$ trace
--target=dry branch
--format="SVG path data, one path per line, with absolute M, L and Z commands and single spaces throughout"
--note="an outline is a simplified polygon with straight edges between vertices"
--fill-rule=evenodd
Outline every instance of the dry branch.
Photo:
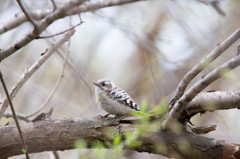
M 17 2 L 23 12 L 28 20 L 31 21 L 29 22 L 33 24 L 31 25 L 33 25 L 35 30 L 38 30 L 38 26 L 37 25 L 27 11 L 24 7 L 21 1 L 22 0 L 17 0 Z
M 0 34 L 1 34 L 17 27 L 27 21 L 27 19 L 24 13 L 19 13 L 17 14 L 16 14 L 12 17 L 7 20 L 8 21 L 1 22 L 0 30 Z M 42 19 L 47 16 L 47 15 L 51 13 L 51 10 L 47 9 L 43 10 L 28 11 L 28 12 L 31 17 L 33 17 L 33 19 L 38 20 Z
M 172 100 L 170 104 L 171 104 L 172 107 L 178 99 L 179 100 L 182 96 L 183 95 L 186 88 L 193 78 L 194 78 L 205 68 L 212 62 L 228 48 L 235 42 L 240 38 L 240 28 L 238 28 L 235 32 L 230 35 L 225 41 L 220 44 L 207 56 L 202 60 L 201 59 L 200 63 L 193 67 L 183 78 L 179 84 L 177 89 L 176 90 Z
M 64 61 L 62 69 L 57 81 L 54 87 L 49 95 L 42 105 L 34 112 L 26 116 L 26 118 L 28 118 L 34 116 L 38 114 L 46 107 L 53 97 L 57 90 L 60 85 L 61 82 L 64 76 L 65 67 L 68 60 L 68 58 L 70 51 L 69 52 L 70 39 L 69 41 L 68 48 Z
M 26 150 L 25 151 L 26 159 L 29 159 L 29 155 L 27 150 L 27 146 L 23 138 L 23 134 L 21 130 L 21 128 L 19 124 L 18 119 L 17 119 L 14 107 L 10 98 L 10 95 L 9 95 L 7 87 L 3 78 L 3 76 L 0 70 L 0 79 L 4 90 L 10 105 L 11 111 L 12 112 L 15 123 L 20 137 L 22 145 L 22 149 Z
M 203 113 L 207 111 L 224 110 L 229 109 L 233 109 L 235 108 L 240 109 L 240 93 L 235 91 L 217 91 L 215 92 L 204 92 L 199 94 L 187 105 L 186 109 L 181 116 L 182 119 L 189 119 L 196 114 L 200 112 Z
M 134 129 L 133 125 L 123 124 L 118 125 L 118 121 L 113 120 L 109 118 L 94 118 L 85 120 L 75 119 L 47 120 L 24 124 L 21 125 L 22 129 L 24 132 L 24 138 L 26 141 L 29 149 L 29 153 L 49 151 L 73 149 L 74 142 L 78 139 L 84 139 L 89 147 L 97 141 L 103 142 L 106 146 L 110 144 L 115 135 L 120 133 L 123 135 L 127 132 L 133 131 Z M 222 141 L 200 136 L 187 132 L 183 132 L 179 134 L 170 133 L 170 132 L 163 131 L 161 132 L 148 132 L 137 140 L 142 141 L 142 145 L 136 148 L 131 148 L 140 152 L 146 152 L 164 155 L 169 157 L 191 159 L 209 159 L 218 158 L 227 159 L 239 153 L 239 146 Z M 0 140 L 0 159 L 6 158 L 12 156 L 22 154 L 21 147 L 21 143 L 18 136 L 15 125 L 0 127 L 0 134 L 2 134 Z M 183 149 L 184 145 L 187 148 Z M 228 157 L 223 157 L 224 154 Z M 125 149 L 131 149 L 126 147 L 125 147 Z
M 34 63 L 21 77 L 15 86 L 11 89 L 10 94 L 11 99 L 13 99 L 16 95 L 17 93 L 20 89 L 25 83 L 45 62 L 61 45 L 65 42 L 74 34 L 75 30 L 70 30 L 70 31 L 63 35 L 63 37 L 61 38 L 52 45 L 50 49 L 45 52 L 39 59 L 39 60 Z M 1 118 L 6 109 L 8 105 L 8 101 L 6 97 L 3 100 L 3 101 L 0 108 L 0 118 Z
M 163 123 L 162 127 L 165 129 L 168 127 L 170 127 L 170 123 L 173 121 L 177 120 L 182 116 L 180 116 L 183 111 L 186 107 L 197 94 L 199 93 L 210 84 L 216 80 L 220 78 L 225 74 L 235 68 L 240 65 L 240 55 L 236 56 L 222 65 L 215 69 L 204 77 L 195 84 L 184 94 L 174 106 L 169 113 L 167 117 Z
M 73 149 L 74 142 L 78 139 L 84 139 L 89 147 L 97 141 L 101 141 L 106 146 L 110 144 L 114 136 L 120 133 L 123 135 L 126 133 L 134 130 L 134 125 L 128 124 L 124 124 L 112 118 L 93 118 L 84 120 L 76 119 L 65 119 L 55 120 L 51 119 L 25 124 L 21 124 L 21 127 L 24 133 L 23 134 L 29 149 L 29 153 L 49 151 Z M 138 140 L 142 142 L 142 146 L 132 149 L 141 152 L 148 152 L 163 155 L 169 157 L 191 159 L 208 159 L 213 158 L 220 159 L 232 159 L 234 155 L 235 159 L 240 159 L 239 152 L 239 146 L 234 144 L 223 142 L 225 141 L 200 136 L 183 130 L 183 132 L 179 134 L 175 134 L 172 132 L 165 131 L 155 132 L 147 132 L 144 136 L 140 136 Z M 187 107 L 188 112 L 193 115 L 197 113 L 212 110 L 240 108 L 240 92 L 229 91 L 227 92 L 209 92 L 201 93 L 192 100 Z M 0 159 L 16 155 L 22 154 L 21 148 L 21 144 L 15 125 L 11 125 L 0 127 L 0 134 L 2 134 L 0 141 Z M 216 107 L 209 107 L 209 103 L 216 103 Z M 182 149 L 185 145 L 187 149 Z M 126 146 L 125 149 L 129 149 Z
M 27 116 L 20 113 L 16 113 L 17 119 L 22 120 L 26 122 L 31 122 L 31 120 L 26 117 Z M 5 112 L 3 115 L 3 117 L 10 118 L 14 117 L 13 116 L 11 112 Z
M 50 24 L 56 20 L 57 20 L 66 16 L 66 12 L 67 12 L 76 6 L 77 6 L 84 2 L 84 0 L 79 0 L 77 1 L 71 1 L 67 3 L 64 6 L 57 9 L 53 12 L 44 18 L 38 25 L 38 30 L 34 29 L 21 39 L 11 46 L 3 50 L 0 50 L 0 61 L 1 61 L 15 52 L 33 40 L 39 36 L 39 34 L 43 32 Z
M 92 3 L 90 3 L 82 4 L 87 0 L 73 0 L 66 2 L 62 7 L 58 7 L 57 9 L 52 12 L 51 12 L 45 17 L 41 21 L 38 25 L 38 30 L 34 29 L 19 40 L 12 45 L 7 48 L 3 50 L 0 50 L 0 61 L 1 61 L 17 51 L 18 50 L 29 43 L 33 40 L 37 38 L 50 24 L 57 20 L 65 17 L 69 15 L 78 14 L 82 12 L 85 12 L 94 10 L 106 7 L 108 7 L 116 5 L 120 5 L 134 2 L 141 1 L 143 0 L 123 0 L 119 1 L 119 0 L 104 1 Z M 6 30 L 7 26 L 3 26 L 1 30 Z M 78 9 L 73 9 L 77 6 L 80 6 L 76 8 Z M 29 15 L 31 15 L 31 12 L 29 12 Z M 19 24 L 19 21 L 18 23 L 15 24 Z

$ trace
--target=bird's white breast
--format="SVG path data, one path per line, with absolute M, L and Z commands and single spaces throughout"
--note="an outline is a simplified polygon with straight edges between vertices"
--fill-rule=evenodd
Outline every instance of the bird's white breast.
M 103 93 L 101 93 L 100 107 L 107 112 L 114 115 L 128 115 L 133 111 L 137 111 L 125 105 L 120 103 L 117 101 L 113 99 L 108 97 L 105 93 L 104 91 Z

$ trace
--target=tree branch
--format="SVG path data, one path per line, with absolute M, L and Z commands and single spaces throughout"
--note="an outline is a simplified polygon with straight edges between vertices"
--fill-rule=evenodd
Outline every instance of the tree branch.
M 167 117 L 164 121 L 162 127 L 165 129 L 170 126 L 170 124 L 171 122 L 176 120 L 179 119 L 180 115 L 192 99 L 205 88 L 211 83 L 218 79 L 231 70 L 235 68 L 240 65 L 240 55 L 238 55 L 236 56 L 219 67 L 215 69 L 200 80 L 187 91 L 179 100 L 174 106 L 169 113 Z
M 180 115 L 181 117 L 181 119 L 189 119 L 193 116 L 198 113 L 203 113 L 207 111 L 224 110 L 229 109 L 233 109 L 235 108 L 240 109 L 240 93 L 235 91 L 218 91 L 214 92 L 204 92 L 197 95 L 187 106 L 185 111 Z
M 21 39 L 11 46 L 10 46 L 4 50 L 0 50 L 0 61 L 11 55 L 18 50 L 29 43 L 36 38 L 53 22 L 64 17 L 69 15 L 73 15 L 73 13 L 78 14 L 81 12 L 85 12 L 94 10 L 102 8 L 116 5 L 120 5 L 134 2 L 141 1 L 143 0 L 120 0 L 122 1 L 116 0 L 112 0 L 107 2 L 103 1 L 99 2 L 83 4 L 85 1 L 87 0 L 76 0 L 74 1 L 73 0 L 66 2 L 63 6 L 58 8 L 52 12 L 49 13 L 38 25 L 38 31 L 34 30 L 33 30 L 23 37 Z M 76 9 L 72 9 L 74 8 L 79 5 L 81 6 Z M 6 30 L 5 26 L 4 28 L 3 26 L 3 30 Z
M 38 32 L 38 26 L 37 25 L 32 18 L 28 13 L 24 7 L 21 1 L 22 0 L 17 0 L 17 2 L 23 12 L 28 20 L 31 21 L 29 22 L 33 24 L 31 25 L 33 25 L 35 30 Z
M 39 107 L 36 111 L 26 116 L 26 118 L 28 118 L 36 115 L 42 111 L 48 104 L 53 97 L 57 90 L 60 85 L 61 82 L 64 76 L 65 67 L 68 60 L 68 57 L 70 52 L 69 50 L 70 42 L 69 40 L 68 48 L 64 61 L 62 69 L 57 81 L 54 87 L 49 95 L 42 105 L 40 106 Z
M 57 8 L 57 6 L 55 0 L 51 0 L 51 2 L 53 6 L 53 10 L 56 10 Z
M 35 71 L 39 69 L 42 65 L 61 45 L 65 42 L 74 34 L 75 30 L 70 30 L 70 31 L 63 35 L 63 37 L 61 38 L 53 44 L 49 50 L 46 50 L 46 52 L 26 71 L 21 77 L 17 83 L 12 89 L 10 92 L 10 96 L 12 100 L 16 95 L 17 93 L 20 89 L 25 83 L 33 74 Z M 5 97 L 3 100 L 3 101 L 0 108 L 0 118 L 1 118 L 7 107 L 9 103 L 8 102 L 7 98 Z
M 1 22 L 0 30 L 0 34 L 1 34 L 10 30 L 17 27 L 27 21 L 27 19 L 24 13 L 21 12 L 16 14 L 12 17 L 7 20 L 8 21 Z M 38 20 L 42 19 L 47 16 L 47 15 L 51 13 L 51 10 L 47 9 L 43 10 L 40 10 L 28 11 L 29 14 L 33 19 Z
M 31 122 L 31 120 L 27 118 L 27 116 L 20 113 L 17 113 L 16 111 L 16 115 L 17 119 L 22 120 L 26 122 Z M 13 116 L 11 112 L 5 112 L 3 115 L 3 117 L 10 118 L 14 117 Z
M 109 118 L 94 118 L 85 120 L 75 119 L 47 120 L 24 124 L 21 125 L 24 134 L 23 134 L 28 146 L 29 153 L 47 151 L 64 150 L 73 149 L 74 142 L 78 139 L 84 139 L 86 142 L 89 148 L 97 141 L 102 142 L 107 147 L 112 141 L 115 135 L 121 133 L 123 136 L 126 132 L 130 132 L 134 130 L 133 125 L 124 124 L 118 123 L 120 122 L 108 117 Z M 129 148 L 125 147 L 125 149 L 132 149 L 141 152 L 146 152 L 164 155 L 168 157 L 191 159 L 208 159 L 216 158 L 229 159 L 239 153 L 239 146 L 210 138 L 199 136 L 189 132 L 183 132 L 179 134 L 176 134 L 166 131 L 160 132 L 148 132 L 143 136 L 139 137 L 138 141 L 142 142 L 141 146 L 134 148 Z M 3 134 L 0 139 L 0 159 L 6 158 L 12 156 L 22 154 L 21 149 L 21 144 L 15 125 L 0 127 L 0 134 Z M 224 158 L 223 155 L 229 155 Z
M 21 128 L 19 124 L 18 120 L 16 116 L 15 110 L 14 108 L 8 92 L 5 82 L 3 78 L 3 76 L 0 70 L 0 79 L 6 95 L 10 105 L 11 111 L 13 115 L 14 120 L 16 124 L 17 128 L 20 138 L 22 146 L 22 152 L 23 150 L 24 149 L 26 157 L 26 159 L 30 159 L 29 157 L 28 150 L 27 146 L 23 138 L 23 134 L 21 130 Z
M 65 13 L 76 6 L 77 6 L 84 2 L 86 0 L 79 0 L 75 1 L 72 1 L 67 3 L 62 7 L 57 9 L 47 16 L 39 23 L 37 33 L 35 29 L 29 33 L 24 37 L 13 45 L 11 46 L 10 46 L 4 50 L 0 50 L 0 61 L 1 61 L 15 52 L 30 42 L 34 39 L 38 37 L 38 35 L 42 32 L 54 21 L 58 19 L 62 18 L 67 15 Z
M 181 98 L 186 88 L 193 78 L 194 78 L 204 69 L 220 55 L 235 42 L 240 38 L 240 28 L 237 28 L 235 32 L 230 35 L 225 41 L 220 44 L 207 56 L 202 60 L 201 59 L 200 63 L 193 67 L 183 78 L 179 84 L 177 89 L 176 90 L 172 100 L 170 103 L 171 104 L 171 108 L 175 103 L 175 102 Z

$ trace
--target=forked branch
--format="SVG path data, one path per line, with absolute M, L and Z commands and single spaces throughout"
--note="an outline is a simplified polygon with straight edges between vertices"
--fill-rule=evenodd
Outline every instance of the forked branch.
M 200 80 L 189 89 L 179 100 L 174 106 L 169 113 L 167 117 L 163 123 L 162 127 L 165 129 L 170 126 L 170 123 L 179 119 L 181 114 L 186 107 L 198 93 L 199 93 L 210 84 L 224 75 L 233 69 L 240 65 L 240 55 L 238 55 L 236 56 L 219 67 L 215 69 Z
M 200 63 L 193 67 L 183 78 L 179 84 L 176 90 L 172 100 L 170 103 L 171 107 L 176 103 L 176 101 L 180 99 L 184 93 L 188 85 L 192 80 L 194 78 L 204 69 L 212 62 L 218 57 L 228 48 L 240 38 L 240 28 L 237 28 L 235 32 L 230 35 L 225 41 L 220 44 L 208 55 L 202 60 L 201 59 Z

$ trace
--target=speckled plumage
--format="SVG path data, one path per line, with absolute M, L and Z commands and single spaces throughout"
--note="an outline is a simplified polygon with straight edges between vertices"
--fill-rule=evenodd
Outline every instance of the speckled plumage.
M 116 87 L 110 80 L 108 80 L 102 79 L 104 80 L 99 80 L 95 83 L 94 84 L 96 85 L 96 89 L 95 94 L 96 92 L 96 98 L 97 102 L 99 102 L 101 108 L 111 114 L 118 115 L 128 115 L 133 111 L 140 111 L 139 107 L 133 100 L 125 91 L 120 88 Z

